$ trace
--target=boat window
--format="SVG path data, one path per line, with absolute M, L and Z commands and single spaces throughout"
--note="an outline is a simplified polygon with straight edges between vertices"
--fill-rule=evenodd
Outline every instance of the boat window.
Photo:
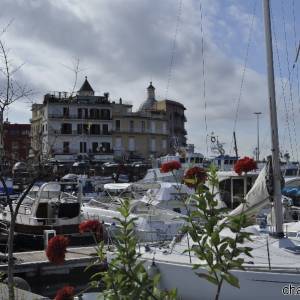
M 286 169 L 285 172 L 285 176 L 297 176 L 297 171 L 299 170 L 295 169 Z
M 228 164 L 228 160 L 224 160 L 224 164 Z
M 221 200 L 225 203 L 228 208 L 231 208 L 231 180 L 229 179 L 227 179 L 220 182 L 219 183 L 219 188 Z
M 180 159 L 180 163 L 185 163 L 186 162 L 185 158 L 180 158 L 179 161 Z
M 195 160 L 194 157 L 191 157 L 190 159 L 190 163 L 194 163 Z
M 233 179 L 233 192 L 232 207 L 233 209 L 237 207 L 240 204 L 244 197 L 244 180 L 239 178 L 240 179 Z
M 181 209 L 179 208 L 173 208 L 173 211 L 177 213 L 181 213 Z
M 41 198 L 45 198 L 49 199 L 54 198 L 58 198 L 60 194 L 60 191 L 42 191 L 41 194 Z
M 42 203 L 40 203 L 37 209 L 36 213 L 36 217 L 39 218 L 47 218 L 48 216 L 48 203 L 46 202 Z
M 198 157 L 196 158 L 195 159 L 195 163 L 200 163 L 200 159 Z
M 60 218 L 73 218 L 78 216 L 80 212 L 80 204 L 78 203 L 60 203 L 59 207 L 58 216 Z

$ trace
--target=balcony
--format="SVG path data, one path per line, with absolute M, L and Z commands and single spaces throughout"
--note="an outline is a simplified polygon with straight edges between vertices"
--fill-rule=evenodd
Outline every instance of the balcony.
M 157 130 L 153 131 L 150 129 L 146 129 L 142 130 L 141 128 L 129 129 L 117 128 L 119 129 L 115 129 L 113 132 L 117 134 L 119 133 L 120 134 L 124 133 L 129 134 L 146 134 L 163 135 L 167 135 L 169 134 L 167 129 L 163 130 Z
M 79 132 L 76 130 L 69 131 L 55 130 L 50 130 L 49 129 L 48 134 L 53 135 L 76 135 L 93 136 L 110 136 L 112 135 L 112 131 L 102 131 L 98 133 L 83 132 Z
M 48 118 L 51 119 L 73 120 L 90 120 L 107 121 L 112 120 L 112 117 L 108 116 L 81 116 L 77 114 L 61 115 L 63 114 L 48 114 Z

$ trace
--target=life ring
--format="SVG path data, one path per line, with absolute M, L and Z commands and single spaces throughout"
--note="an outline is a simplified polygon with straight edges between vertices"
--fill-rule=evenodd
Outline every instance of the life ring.
M 211 136 L 211 142 L 214 143 L 216 142 L 216 138 L 213 136 Z

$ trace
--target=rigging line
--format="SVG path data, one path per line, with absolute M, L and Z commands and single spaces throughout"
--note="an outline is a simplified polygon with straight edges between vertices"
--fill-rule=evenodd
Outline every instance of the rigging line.
M 206 155 L 208 158 L 208 134 L 207 115 L 207 111 L 206 92 L 206 87 L 205 68 L 204 49 L 204 40 L 203 21 L 203 11 L 202 4 L 201 0 L 200 1 L 200 7 L 199 5 L 200 13 L 200 21 L 201 41 L 201 46 L 202 64 L 202 68 L 203 86 L 203 90 L 204 110 L 204 119 L 205 125 L 206 139 Z
M 176 42 L 180 24 L 182 11 L 182 0 L 179 0 L 178 7 L 178 11 L 176 20 L 176 24 L 175 31 L 172 44 L 170 61 L 169 66 L 167 83 L 165 97 L 166 100 L 167 98 L 171 80 L 174 62 L 175 58 L 176 50 Z
M 293 97 L 292 86 L 292 80 L 291 75 L 293 75 L 295 73 L 291 74 L 289 55 L 287 39 L 286 24 L 285 15 L 285 11 L 283 3 L 283 0 L 281 0 L 281 6 L 283 25 L 284 34 L 285 44 L 286 61 L 287 65 L 288 72 L 289 92 L 289 99 L 291 110 L 292 119 L 293 125 L 294 136 L 294 140 L 296 151 L 296 160 L 299 161 L 298 148 L 297 136 L 295 120 L 294 109 Z
M 297 49 L 297 43 L 296 26 L 295 8 L 295 1 L 293 0 L 292 3 L 292 7 L 293 23 L 294 39 L 296 51 L 297 51 L 296 58 L 293 65 L 293 69 L 294 69 L 298 59 L 299 55 L 300 45 L 300 41 Z M 297 65 L 296 69 L 297 87 L 298 102 L 299 108 L 299 113 L 300 111 L 300 92 L 299 75 L 299 66 Z
M 290 147 L 292 156 L 294 156 L 292 139 L 290 129 L 289 119 L 288 112 L 286 97 L 285 92 L 285 87 L 287 83 L 287 81 L 284 85 L 283 78 L 282 70 L 281 66 L 279 52 L 277 40 L 276 28 L 276 24 L 274 20 L 273 15 L 272 8 L 270 8 L 271 19 L 273 26 L 273 33 L 276 53 L 278 65 L 279 74 L 282 88 L 282 93 L 280 97 L 281 98 L 283 99 L 285 112 L 285 118 L 286 124 L 288 131 Z
M 236 101 L 235 100 L 236 108 L 234 122 L 233 128 L 233 132 L 237 131 L 236 130 L 238 116 L 240 103 L 241 102 L 242 92 L 244 84 L 246 69 L 248 61 L 250 45 L 251 43 L 252 36 L 254 24 L 254 21 L 256 14 L 257 1 L 255 0 L 254 1 L 253 12 L 252 14 L 251 23 L 249 31 L 248 40 L 247 44 L 246 51 L 243 68 L 242 75 L 238 97 Z M 231 152 L 232 154 L 233 148 L 234 141 L 232 136 L 232 139 L 230 149 L 230 154 Z

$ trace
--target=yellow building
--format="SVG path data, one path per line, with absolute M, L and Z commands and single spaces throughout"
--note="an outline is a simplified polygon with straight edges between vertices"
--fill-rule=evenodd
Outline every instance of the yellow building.
M 116 104 L 112 104 L 113 118 L 113 146 L 115 158 L 121 158 L 125 159 L 138 157 L 145 158 L 161 156 L 167 154 L 169 150 L 168 143 L 168 133 L 166 115 L 164 112 L 154 111 L 142 111 L 132 112 L 132 105 L 123 104 L 120 98 L 120 103 Z
M 148 158 L 152 156 L 156 157 L 176 152 L 179 149 L 186 146 L 186 133 L 185 126 L 186 118 L 184 114 L 185 108 L 181 103 L 170 100 L 165 100 L 157 101 L 155 98 L 155 89 L 151 82 L 147 89 L 147 98 L 140 106 L 137 112 L 132 112 L 132 105 L 123 103 L 121 98 L 119 103 L 112 103 L 113 125 L 113 141 L 114 157 L 126 158 L 140 156 L 138 157 Z

